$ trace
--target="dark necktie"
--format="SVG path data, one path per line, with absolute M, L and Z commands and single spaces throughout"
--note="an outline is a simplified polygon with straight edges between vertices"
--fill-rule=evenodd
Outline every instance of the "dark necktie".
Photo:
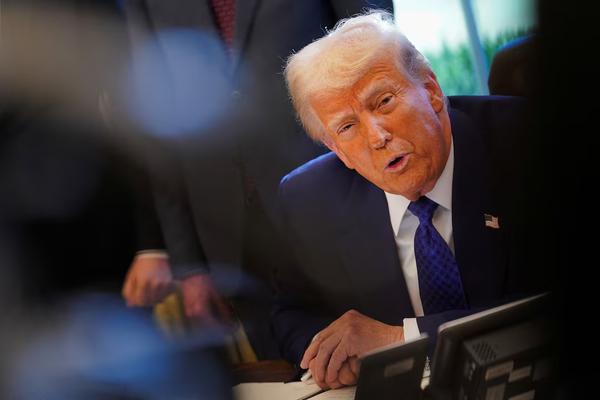
M 234 31 L 235 5 L 235 0 L 211 0 L 212 5 L 221 35 L 228 49 L 232 49 Z
M 432 224 L 432 217 L 438 204 L 424 196 L 411 203 L 408 208 L 418 218 L 420 222 L 415 234 L 414 245 L 418 275 L 420 295 L 424 311 L 426 315 L 453 309 L 465 309 L 467 306 L 459 270 L 455 259 L 448 245 Z

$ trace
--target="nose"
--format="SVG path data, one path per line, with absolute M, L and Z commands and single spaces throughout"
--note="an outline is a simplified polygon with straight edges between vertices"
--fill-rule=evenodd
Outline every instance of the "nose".
M 367 137 L 370 147 L 374 149 L 378 149 L 382 148 L 391 140 L 392 136 L 390 132 L 389 132 L 375 120 L 370 120 L 365 124 Z

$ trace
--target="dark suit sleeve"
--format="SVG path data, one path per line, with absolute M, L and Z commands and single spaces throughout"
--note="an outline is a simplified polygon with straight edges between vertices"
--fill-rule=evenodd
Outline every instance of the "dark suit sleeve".
M 138 168 L 131 172 L 132 177 L 133 187 L 135 194 L 135 213 L 136 235 L 136 248 L 138 251 L 152 249 L 161 250 L 166 248 L 160 225 L 154 200 L 154 195 L 150 181 L 148 171 L 142 168 Z
M 298 248 L 298 241 L 294 239 L 294 234 L 290 225 L 287 221 L 286 208 L 285 177 L 279 189 L 279 217 L 278 224 L 281 241 L 280 245 L 285 247 L 284 256 L 280 261 L 275 276 L 276 293 L 274 306 L 272 312 L 272 325 L 275 336 L 279 343 L 281 354 L 292 363 L 299 364 L 306 349 L 314 336 L 328 325 L 335 320 L 335 316 L 325 311 L 323 305 L 319 305 L 318 297 L 309 293 L 310 284 L 296 261 L 295 252 L 302 250 Z
M 320 315 L 315 307 L 312 311 L 309 307 L 302 305 L 297 296 L 291 293 L 290 287 L 286 285 L 282 285 L 278 287 L 275 304 L 272 314 L 272 322 L 274 334 L 279 344 L 279 348 L 281 353 L 285 359 L 295 364 L 299 364 L 306 349 L 315 335 L 331 323 L 334 319 L 325 315 Z
M 153 194 L 157 217 L 168 253 L 173 275 L 178 280 L 192 275 L 209 272 L 204 251 L 199 241 L 189 201 L 189 197 L 185 183 L 183 168 L 178 157 L 178 152 L 175 147 L 166 144 L 160 146 L 152 153 L 153 157 L 150 161 L 150 166 Z

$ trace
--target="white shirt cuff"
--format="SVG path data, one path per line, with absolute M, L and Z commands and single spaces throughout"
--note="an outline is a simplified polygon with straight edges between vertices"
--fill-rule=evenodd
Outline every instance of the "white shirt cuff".
M 416 318 L 405 318 L 404 320 L 403 318 L 404 336 L 404 341 L 408 341 L 419 338 L 420 337 L 420 333 L 417 322 Z
M 137 259 L 146 258 L 156 258 L 167 259 L 169 258 L 167 252 L 163 250 L 155 249 L 150 249 L 146 250 L 143 250 L 136 252 L 135 258 Z

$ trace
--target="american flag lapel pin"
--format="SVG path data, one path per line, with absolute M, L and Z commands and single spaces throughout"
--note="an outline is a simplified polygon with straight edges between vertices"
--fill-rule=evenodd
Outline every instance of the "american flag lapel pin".
M 484 213 L 485 226 L 494 229 L 500 229 L 498 217 L 490 214 Z

